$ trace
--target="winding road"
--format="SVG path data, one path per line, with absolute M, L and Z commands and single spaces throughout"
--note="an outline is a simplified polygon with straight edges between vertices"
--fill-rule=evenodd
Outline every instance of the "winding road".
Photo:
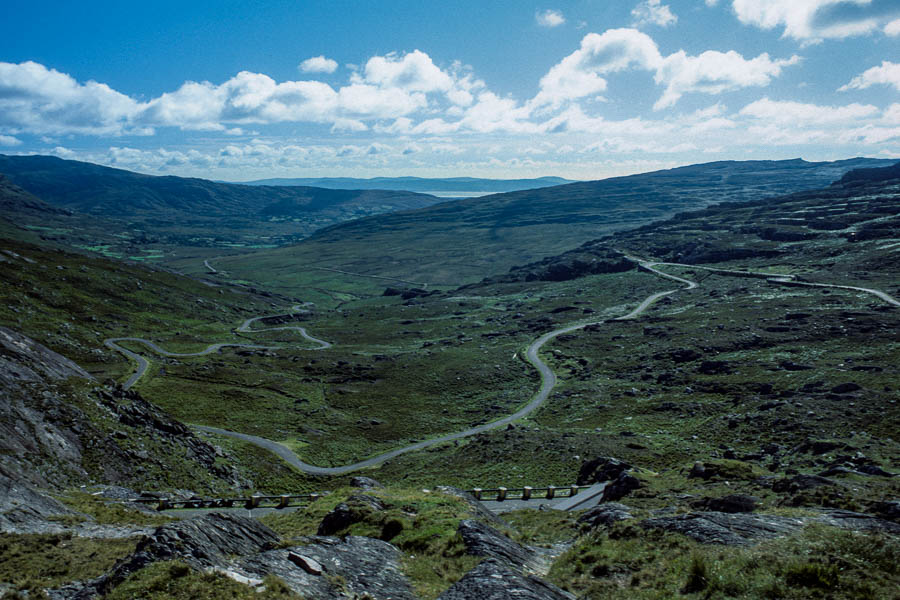
M 150 362 L 142 356 L 119 345 L 118 342 L 134 342 L 142 344 L 161 356 L 170 357 L 192 357 L 208 355 L 225 347 L 272 350 L 281 348 L 284 346 L 269 346 L 239 343 L 215 343 L 198 352 L 188 353 L 176 353 L 165 350 L 152 341 L 136 337 L 120 337 L 104 339 L 104 345 L 119 352 L 137 362 L 138 366 L 136 370 L 122 386 L 126 390 L 132 387 L 148 370 Z M 281 315 L 263 316 L 247 319 L 235 331 L 242 333 L 255 333 L 267 331 L 290 330 L 299 332 L 301 336 L 307 340 L 319 344 L 314 350 L 330 348 L 333 344 L 314 337 L 308 334 L 305 328 L 297 326 L 286 326 L 261 329 L 250 329 L 251 325 L 258 320 L 286 316 L 299 312 L 306 312 L 301 305 L 296 305 L 291 308 L 292 313 Z
M 525 356 L 527 360 L 540 374 L 541 384 L 539 389 L 528 403 L 516 412 L 504 418 L 458 432 L 418 442 L 354 463 L 336 467 L 320 467 L 303 462 L 288 446 L 265 438 L 208 426 L 194 425 L 197 430 L 230 437 L 248 442 L 272 452 L 297 469 L 313 475 L 340 475 L 381 464 L 400 455 L 439 444 L 464 438 L 503 427 L 530 414 L 546 401 L 558 381 L 556 375 L 539 356 L 540 349 L 555 337 L 607 322 L 630 320 L 637 318 L 659 299 L 683 290 L 690 290 L 699 286 L 696 282 L 660 271 L 656 266 L 672 266 L 689 269 L 698 269 L 733 276 L 763 278 L 773 283 L 843 289 L 869 293 L 890 304 L 900 307 L 900 302 L 880 290 L 850 286 L 812 283 L 797 281 L 796 276 L 712 268 L 686 264 L 648 261 L 643 259 L 627 256 L 643 270 L 663 278 L 682 283 L 685 287 L 651 294 L 629 313 L 615 318 L 574 324 L 543 334 L 528 346 Z M 149 362 L 139 355 L 117 345 L 117 341 L 133 341 L 141 343 L 163 356 L 179 357 L 207 355 L 225 346 L 264 349 L 273 349 L 273 347 L 227 343 L 212 344 L 201 352 L 181 354 L 167 352 L 152 342 L 139 338 L 113 338 L 105 341 L 106 345 L 137 361 L 140 368 L 122 387 L 130 388 L 147 369 Z M 291 326 L 254 330 L 249 329 L 252 323 L 265 317 L 255 317 L 245 321 L 237 331 L 244 332 L 279 330 L 297 330 L 305 339 L 318 343 L 320 349 L 331 347 L 330 343 L 310 336 L 304 328 Z M 294 311 L 303 310 L 298 306 L 291 307 Z

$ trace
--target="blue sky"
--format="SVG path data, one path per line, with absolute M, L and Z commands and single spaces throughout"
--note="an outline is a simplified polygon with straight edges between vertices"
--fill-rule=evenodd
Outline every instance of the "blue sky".
M 279 176 L 451 176 L 522 177 L 552 175 L 589 179 L 722 159 L 835 159 L 861 155 L 900 159 L 900 0 L 583 0 L 530 4 L 519 1 L 461 1 L 441 3 L 404 1 L 126 2 L 29 2 L 5 0 L 0 29 L 0 152 L 52 154 L 145 172 L 237 180 Z

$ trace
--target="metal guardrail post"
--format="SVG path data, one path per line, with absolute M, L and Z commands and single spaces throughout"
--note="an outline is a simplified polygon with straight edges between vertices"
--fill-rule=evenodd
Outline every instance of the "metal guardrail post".
M 473 495 L 475 499 L 480 501 L 482 498 L 482 489 L 480 488 L 474 488 L 472 491 Z
M 552 499 L 555 497 L 555 493 L 556 489 L 555 486 L 548 486 L 546 496 L 547 499 Z
M 503 487 L 498 487 L 497 501 L 502 501 L 506 500 L 507 494 L 507 488 Z
M 281 509 L 288 507 L 290 503 L 290 496 L 284 495 L 282 495 L 276 508 Z
M 533 488 L 529 486 L 525 486 L 523 489 L 522 498 L 524 500 L 530 500 L 532 495 L 532 490 Z

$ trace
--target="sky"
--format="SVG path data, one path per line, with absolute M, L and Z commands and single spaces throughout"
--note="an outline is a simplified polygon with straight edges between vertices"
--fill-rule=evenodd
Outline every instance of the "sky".
M 718 160 L 781 159 L 831 160 L 861 156 L 900 159 L 900 0 L 579 0 L 531 3 L 520 0 L 459 0 L 437 3 L 418 0 L 112 1 L 5 1 L 0 27 L 0 154 L 51 154 L 143 172 L 237 181 L 271 177 L 468 176 L 502 178 L 550 176 L 593 179 Z

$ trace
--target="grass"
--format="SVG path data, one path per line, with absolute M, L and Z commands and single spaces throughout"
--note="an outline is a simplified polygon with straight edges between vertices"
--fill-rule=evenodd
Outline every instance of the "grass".
M 456 530 L 460 520 L 472 516 L 472 511 L 466 502 L 454 496 L 439 492 L 392 487 L 387 489 L 362 492 L 345 488 L 317 501 L 309 509 L 281 515 L 270 514 L 262 517 L 262 521 L 286 539 L 288 543 L 303 536 L 315 535 L 322 518 L 339 503 L 346 502 L 352 511 L 354 524 L 334 535 L 363 535 L 389 541 L 403 553 L 402 570 L 409 577 L 418 596 L 426 600 L 434 599 L 479 562 L 478 558 L 466 554 L 464 545 Z M 362 494 L 380 499 L 387 507 L 382 511 L 374 511 L 364 502 L 354 500 L 352 496 Z
M 160 526 L 172 520 L 163 514 L 150 514 L 134 509 L 126 507 L 118 503 L 106 501 L 99 497 L 80 491 L 70 490 L 56 495 L 56 499 L 72 509 L 92 518 L 96 524 L 107 525 Z M 79 522 L 83 522 L 84 518 L 75 516 Z
M 0 533 L 0 581 L 10 584 L 18 591 L 30 591 L 38 593 L 45 588 L 57 587 L 70 582 L 87 580 L 101 575 L 112 567 L 116 561 L 130 554 L 136 546 L 136 538 L 116 539 L 97 539 L 77 537 L 70 534 L 40 534 L 28 535 Z
M 750 548 L 728 548 L 700 545 L 680 535 L 640 530 L 631 525 L 617 524 L 607 533 L 592 534 L 581 539 L 553 565 L 549 579 L 565 589 L 584 597 L 654 599 L 675 597 L 768 599 L 843 598 L 875 599 L 894 597 L 898 582 L 897 560 L 900 547 L 896 539 L 888 536 L 864 534 L 811 525 L 795 536 L 767 541 Z
M 243 600 L 298 600 L 302 598 L 291 591 L 282 580 L 274 576 L 268 576 L 263 581 L 263 588 L 259 590 L 237 582 L 219 573 L 199 573 L 193 570 L 185 563 L 178 561 L 165 561 L 153 564 L 133 574 L 104 597 L 110 600 L 129 600 L 136 598 L 151 600 L 220 600 L 224 599 Z

